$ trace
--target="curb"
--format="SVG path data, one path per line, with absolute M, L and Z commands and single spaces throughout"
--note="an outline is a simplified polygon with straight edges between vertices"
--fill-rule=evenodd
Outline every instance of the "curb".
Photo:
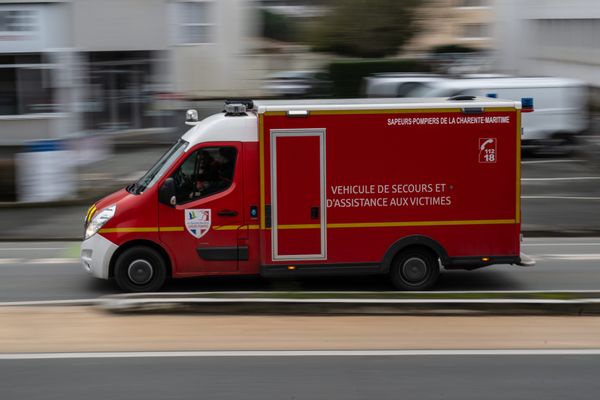
M 262 298 L 190 298 L 123 298 L 108 297 L 99 300 L 98 305 L 102 310 L 116 314 L 143 313 L 182 313 L 236 315 L 542 315 L 567 316 L 600 315 L 600 299 L 554 300 L 506 299 L 331 299 L 284 299 Z

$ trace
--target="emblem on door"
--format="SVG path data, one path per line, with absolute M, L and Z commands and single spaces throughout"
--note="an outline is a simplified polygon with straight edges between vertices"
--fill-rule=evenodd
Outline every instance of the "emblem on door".
M 200 238 L 206 234 L 209 230 L 211 226 L 211 209 L 185 209 L 185 225 L 188 232 L 196 238 Z

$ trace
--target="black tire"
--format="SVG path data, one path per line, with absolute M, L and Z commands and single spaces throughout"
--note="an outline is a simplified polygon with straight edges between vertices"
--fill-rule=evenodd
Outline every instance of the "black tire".
M 413 291 L 426 290 L 432 287 L 437 281 L 439 274 L 439 264 L 437 255 L 431 250 L 423 248 L 415 248 L 402 251 L 395 257 L 390 268 L 390 278 L 395 287 L 400 290 L 409 290 Z
M 149 247 L 143 246 L 137 246 L 128 249 L 119 255 L 115 263 L 115 267 L 114 274 L 116 282 L 121 289 L 128 292 L 154 292 L 159 290 L 164 284 L 167 278 L 167 267 L 165 261 L 159 252 Z

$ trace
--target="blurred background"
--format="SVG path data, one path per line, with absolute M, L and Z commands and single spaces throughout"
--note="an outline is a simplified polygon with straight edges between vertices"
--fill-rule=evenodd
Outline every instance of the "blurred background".
M 35 0 L 0 0 L 0 220 L 0 238 L 79 238 L 86 206 L 100 197 L 137 179 L 184 130 L 184 111 L 196 107 L 201 117 L 221 111 L 224 98 L 316 98 L 443 96 L 466 94 L 512 98 L 535 97 L 536 113 L 524 121 L 527 164 L 524 173 L 525 226 L 531 229 L 600 230 L 589 215 L 598 215 L 600 147 L 596 119 L 600 105 L 600 7 L 598 0 L 344 0 Z

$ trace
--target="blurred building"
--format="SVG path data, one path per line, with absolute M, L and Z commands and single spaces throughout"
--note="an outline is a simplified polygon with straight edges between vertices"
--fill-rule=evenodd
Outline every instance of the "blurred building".
M 419 54 L 425 53 L 437 46 L 453 44 L 484 50 L 489 50 L 493 46 L 492 25 L 494 21 L 492 0 L 427 0 L 419 7 L 416 14 L 420 24 L 420 32 L 404 47 L 406 51 Z
M 495 5 L 497 22 L 495 32 L 495 40 L 498 51 L 499 68 L 506 72 L 525 75 L 549 75 L 576 78 L 586 81 L 593 89 L 595 103 L 600 107 L 600 31 L 600 0 L 530 0 L 526 1 L 508 0 L 496 0 Z
M 0 144 L 18 144 L 31 139 L 63 137 L 81 131 L 149 129 L 169 125 L 166 102 L 181 98 L 220 97 L 252 93 L 260 84 L 260 58 L 253 49 L 257 26 L 253 0 L 0 0 Z

